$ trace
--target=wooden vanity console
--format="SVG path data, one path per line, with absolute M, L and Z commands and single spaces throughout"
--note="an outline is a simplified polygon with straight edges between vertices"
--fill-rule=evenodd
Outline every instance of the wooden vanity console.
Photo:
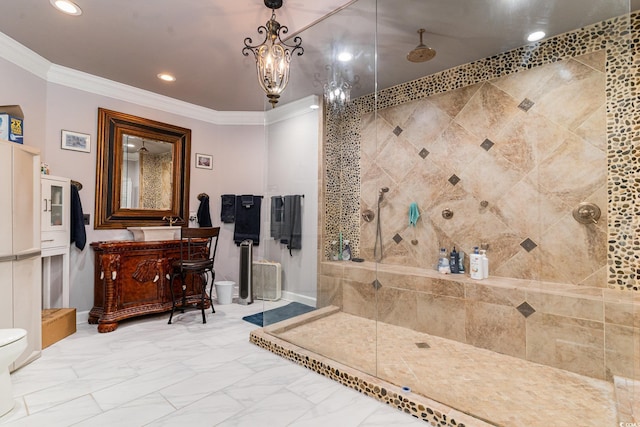
M 169 275 L 171 263 L 180 259 L 180 240 L 170 240 L 168 241 L 104 241 L 91 243 L 95 258 L 94 285 L 94 305 L 89 314 L 89 324 L 98 324 L 98 332 L 110 332 L 116 329 L 120 320 L 152 313 L 169 312 L 172 306 Z M 198 281 L 194 287 L 187 278 L 187 303 L 196 303 L 201 300 L 200 287 Z M 181 295 L 181 283 L 178 277 L 174 283 L 176 295 Z M 207 299 L 206 304 L 208 309 L 210 303 Z

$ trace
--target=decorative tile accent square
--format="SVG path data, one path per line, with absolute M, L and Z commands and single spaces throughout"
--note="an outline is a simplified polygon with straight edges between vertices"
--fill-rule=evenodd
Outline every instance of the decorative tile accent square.
M 537 247 L 537 244 L 533 241 L 531 239 L 527 238 L 527 239 L 523 241 L 520 245 L 528 252 L 530 252 Z
M 480 146 L 487 151 L 488 151 L 492 148 L 494 144 L 491 140 L 487 139 L 486 138 Z
M 403 129 L 398 126 L 393 130 L 393 133 L 397 136 L 399 136 L 403 131 Z
M 398 245 L 403 239 L 399 234 L 395 234 L 395 237 L 394 235 L 393 239 Z
M 527 98 L 525 98 L 518 106 L 521 110 L 525 111 L 525 112 L 529 110 L 535 103 L 531 100 Z
M 425 148 L 424 148 L 418 153 L 420 157 L 424 159 L 430 154 L 428 150 Z
M 431 348 L 429 344 L 425 342 L 419 342 L 415 344 L 418 348 L 422 348 L 427 349 Z
M 451 184 L 455 186 L 460 180 L 461 179 L 454 174 L 448 180 Z
M 526 318 L 527 318 L 534 313 L 535 313 L 536 310 L 530 305 L 525 301 L 517 307 L 517 310 Z

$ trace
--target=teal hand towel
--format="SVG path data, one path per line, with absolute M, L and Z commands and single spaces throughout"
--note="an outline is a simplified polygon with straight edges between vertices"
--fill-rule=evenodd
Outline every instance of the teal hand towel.
M 414 202 L 410 204 L 409 211 L 409 224 L 413 226 L 416 226 L 418 218 L 420 217 L 419 211 L 417 203 Z

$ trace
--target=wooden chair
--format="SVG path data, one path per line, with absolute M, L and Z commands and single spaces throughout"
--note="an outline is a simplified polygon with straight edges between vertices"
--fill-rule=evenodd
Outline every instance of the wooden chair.
M 180 250 L 181 258 L 173 262 L 171 267 L 170 288 L 172 303 L 172 309 L 168 323 L 171 324 L 175 310 L 179 309 L 182 313 L 186 308 L 197 308 L 201 310 L 203 323 L 206 323 L 205 308 L 205 302 L 208 298 L 213 313 L 215 313 L 211 296 L 212 289 L 215 278 L 214 262 L 216 253 L 220 227 L 204 227 L 200 228 L 181 228 Z M 191 277 L 191 283 L 193 287 L 201 286 L 201 297 L 199 302 L 188 302 L 186 297 L 187 277 Z M 180 277 L 182 290 L 181 295 L 175 295 L 174 279 Z M 211 288 L 207 297 L 206 287 L 210 279 Z

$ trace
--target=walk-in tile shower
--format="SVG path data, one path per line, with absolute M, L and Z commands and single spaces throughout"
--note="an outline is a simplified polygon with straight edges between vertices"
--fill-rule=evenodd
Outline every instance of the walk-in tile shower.
M 507 50 L 352 99 L 346 110 L 326 108 L 323 136 L 317 291 L 317 313 L 304 316 L 301 322 L 251 335 L 255 342 L 428 421 L 457 426 L 463 417 L 468 425 L 548 425 L 549 420 L 578 425 L 616 425 L 620 422 L 640 422 L 640 408 L 632 403 L 640 400 L 640 295 L 636 278 L 638 257 L 637 182 L 639 128 L 637 104 L 639 14 L 620 2 L 609 5 L 608 18 L 594 23 L 583 8 L 584 25 L 536 42 Z M 465 274 L 440 274 L 436 269 L 440 248 L 455 249 L 464 253 Z M 480 281 L 469 278 L 469 255 L 477 247 L 485 249 L 489 259 L 489 277 Z M 334 261 L 335 241 L 350 241 L 353 256 L 365 262 Z M 373 14 L 370 53 L 376 53 L 375 31 L 391 18 Z M 370 54 L 371 68 L 382 70 L 381 64 L 395 59 Z M 417 219 L 408 216 L 412 205 L 420 210 Z M 558 0 L 543 1 L 552 11 Z M 512 25 L 506 21 L 486 25 Z M 349 14 L 349 6 L 338 14 Z

